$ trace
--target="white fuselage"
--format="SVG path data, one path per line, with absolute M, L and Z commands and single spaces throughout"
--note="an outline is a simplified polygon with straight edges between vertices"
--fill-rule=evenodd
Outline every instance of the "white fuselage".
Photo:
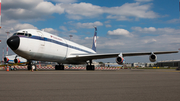
M 46 61 L 56 62 L 61 63 L 74 63 L 74 61 L 68 61 L 67 62 L 66 57 L 70 57 L 71 55 L 78 54 L 90 54 L 96 53 L 91 49 L 73 42 L 67 40 L 57 36 L 43 31 L 31 29 L 25 29 L 17 32 L 18 33 L 23 33 L 32 34 L 29 36 L 18 35 L 20 39 L 20 43 L 18 49 L 14 51 L 17 54 L 29 60 Z M 76 61 L 76 63 L 83 63 L 87 61 L 85 61 Z

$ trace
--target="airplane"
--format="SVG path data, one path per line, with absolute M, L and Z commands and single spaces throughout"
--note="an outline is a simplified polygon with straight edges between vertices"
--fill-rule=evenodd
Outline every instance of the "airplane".
M 10 64 L 17 63 L 24 63 L 28 61 L 26 59 L 21 57 L 17 55 L 8 55 L 4 57 L 4 62 L 7 63 L 12 63 Z
M 18 65 L 19 65 L 23 66 L 27 64 L 27 60 L 26 59 L 19 56 L 15 54 L 16 55 L 8 55 L 4 57 L 4 63 L 5 63 L 7 64 L 0 65 L 0 67 L 3 67 L 8 65 L 9 67 L 10 65 L 10 69 L 13 70 L 17 70 L 17 68 L 13 67 L 15 68 L 11 68 L 11 66 Z M 37 67 L 33 67 L 34 71 L 36 68 Z
M 97 30 L 95 26 L 95 30 L 94 32 L 92 48 L 91 49 L 71 41 L 49 33 L 47 32 L 42 31 L 34 29 L 23 29 L 18 31 L 11 36 L 7 41 L 8 46 L 17 54 L 22 57 L 28 60 L 28 70 L 29 70 L 35 65 L 31 62 L 34 60 L 37 61 L 41 61 L 58 62 L 56 63 L 60 64 L 55 66 L 55 70 L 64 70 L 64 65 L 62 64 L 87 64 L 86 69 L 87 70 L 95 70 L 94 64 L 93 66 L 92 64 L 92 60 L 97 59 L 111 58 L 116 57 L 116 62 L 120 65 L 124 64 L 123 63 L 124 57 L 128 56 L 132 56 L 149 55 L 149 59 L 151 62 L 155 62 L 157 60 L 157 56 L 154 54 L 161 54 L 178 53 L 178 51 L 167 51 L 147 52 L 142 52 L 122 53 L 109 53 L 97 54 L 96 51 Z

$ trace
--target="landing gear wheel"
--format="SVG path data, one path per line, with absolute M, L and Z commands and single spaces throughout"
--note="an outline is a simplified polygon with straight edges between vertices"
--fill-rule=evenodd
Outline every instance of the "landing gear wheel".
M 95 66 L 94 65 L 90 65 L 92 64 L 92 60 L 89 60 L 89 64 L 90 64 L 89 66 L 87 62 L 86 70 L 95 70 Z
M 58 65 L 55 65 L 55 70 L 58 70 Z
M 95 66 L 93 65 L 87 65 L 86 68 L 86 70 L 95 70 Z
M 37 69 L 35 64 L 33 64 L 32 67 L 34 71 Z
M 64 65 L 55 65 L 55 70 L 64 70 Z
M 35 64 L 30 64 L 32 65 L 28 65 L 27 69 L 30 70 L 32 70 L 32 67 L 34 71 L 35 70 L 37 69 Z
M 31 65 L 28 65 L 27 69 L 30 70 L 31 70 Z

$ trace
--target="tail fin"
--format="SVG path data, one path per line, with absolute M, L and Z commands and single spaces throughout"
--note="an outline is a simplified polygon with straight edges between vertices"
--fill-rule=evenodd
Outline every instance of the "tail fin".
M 93 35 L 93 40 L 92 51 L 93 49 L 96 53 L 96 46 L 97 34 L 97 27 L 93 27 L 95 28 L 94 37 Z

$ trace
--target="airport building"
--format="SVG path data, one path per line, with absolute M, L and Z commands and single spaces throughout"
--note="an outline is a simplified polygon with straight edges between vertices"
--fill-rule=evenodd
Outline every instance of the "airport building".
M 179 67 L 180 65 L 180 60 L 169 60 L 165 61 L 161 61 L 157 62 L 157 66 L 160 67 Z
M 105 66 L 108 67 L 118 67 L 121 66 L 120 67 L 124 66 L 125 67 L 151 67 L 156 66 L 156 63 L 142 63 L 138 62 L 136 63 L 126 63 L 122 65 L 116 64 L 118 63 L 105 63 Z

